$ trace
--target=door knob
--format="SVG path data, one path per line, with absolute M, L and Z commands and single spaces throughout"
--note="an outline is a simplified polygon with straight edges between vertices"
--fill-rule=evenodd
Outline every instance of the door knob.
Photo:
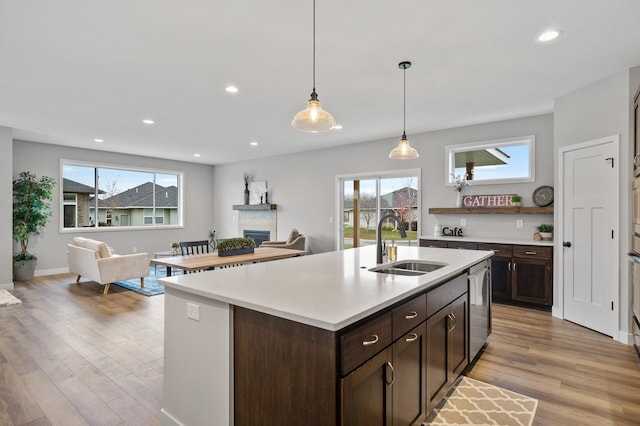
M 571 247 L 571 242 L 565 241 L 563 243 L 563 247 Z

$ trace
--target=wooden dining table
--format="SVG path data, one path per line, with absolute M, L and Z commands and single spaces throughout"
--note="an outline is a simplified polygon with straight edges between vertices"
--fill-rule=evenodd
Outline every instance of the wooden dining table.
M 260 247 L 255 249 L 253 253 L 244 254 L 229 256 L 219 256 L 217 252 L 194 255 L 190 255 L 158 258 L 150 260 L 152 265 L 161 265 L 166 267 L 167 276 L 171 276 L 173 268 L 188 271 L 196 271 L 241 264 L 245 264 L 269 261 L 300 256 L 307 254 L 305 250 L 288 249 L 273 247 Z

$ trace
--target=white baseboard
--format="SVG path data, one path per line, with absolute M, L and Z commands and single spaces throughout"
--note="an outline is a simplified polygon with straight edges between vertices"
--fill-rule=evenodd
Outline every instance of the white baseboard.
M 57 268 L 51 269 L 37 270 L 34 272 L 34 276 L 36 277 L 50 275 L 61 274 L 68 273 L 69 271 L 68 267 L 66 268 Z
M 0 289 L 13 290 L 14 288 L 14 283 L 12 282 L 8 283 L 4 283 L 0 284 Z
M 633 338 L 632 334 L 621 330 L 620 331 L 619 329 L 617 338 L 613 338 L 616 340 L 624 344 L 631 345 L 633 344 Z

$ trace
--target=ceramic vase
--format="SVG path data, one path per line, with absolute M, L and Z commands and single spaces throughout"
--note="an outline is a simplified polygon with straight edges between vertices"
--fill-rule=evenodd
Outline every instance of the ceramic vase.
M 461 206 L 462 208 L 462 195 L 460 191 L 457 192 L 456 207 L 460 208 Z

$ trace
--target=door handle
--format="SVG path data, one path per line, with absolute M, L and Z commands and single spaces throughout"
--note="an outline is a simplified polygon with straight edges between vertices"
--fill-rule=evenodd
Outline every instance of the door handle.
M 387 367 L 388 366 L 391 373 L 391 379 L 390 381 L 385 378 L 385 381 L 388 386 L 392 386 L 394 384 L 395 378 L 395 373 L 394 368 L 391 362 L 386 362 Z
M 568 241 L 564 241 L 563 243 L 563 247 L 568 247 L 568 248 L 572 246 L 571 242 Z

